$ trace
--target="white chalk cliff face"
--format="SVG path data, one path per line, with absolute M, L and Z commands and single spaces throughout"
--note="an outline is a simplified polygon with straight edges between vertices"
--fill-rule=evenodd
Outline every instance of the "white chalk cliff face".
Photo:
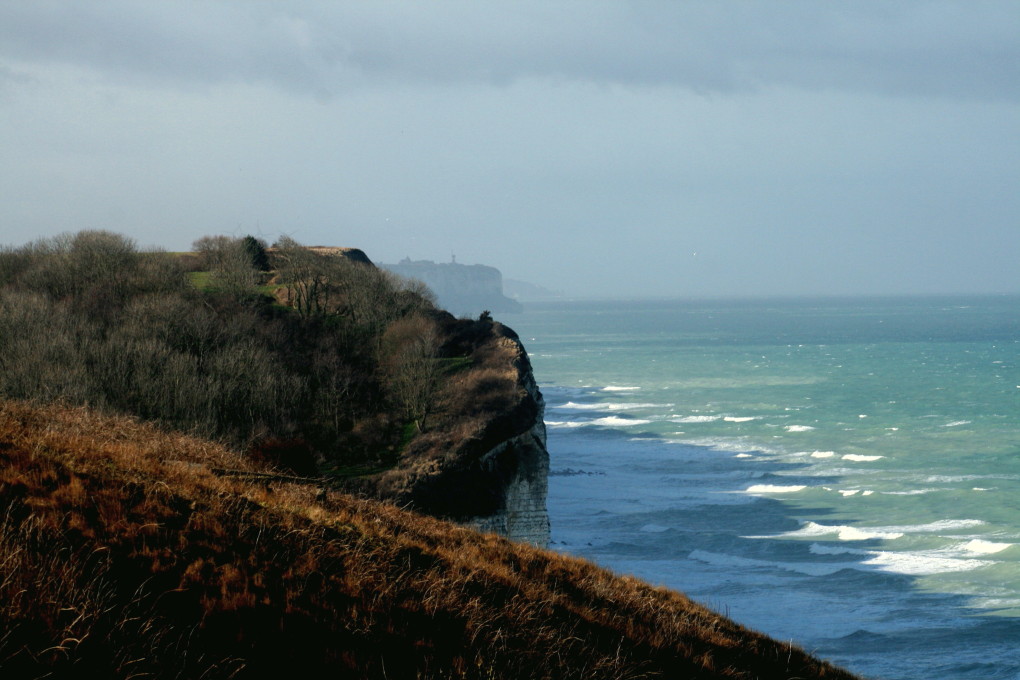
M 406 260 L 396 265 L 383 264 L 379 266 L 403 277 L 422 281 L 436 294 L 440 306 L 456 315 L 476 316 L 484 310 L 496 313 L 521 312 L 520 302 L 504 296 L 502 274 L 497 268 L 483 265 L 465 265 L 453 263 L 436 263 L 429 261 L 414 261 Z
M 526 377 L 525 388 L 538 405 L 538 415 L 531 429 L 501 443 L 482 456 L 480 460 L 482 469 L 505 479 L 503 507 L 492 515 L 465 520 L 461 523 L 483 531 L 494 532 L 516 541 L 526 542 L 546 548 L 550 540 L 550 526 L 547 507 L 549 456 L 546 446 L 546 430 L 544 422 L 544 400 L 529 370 Z

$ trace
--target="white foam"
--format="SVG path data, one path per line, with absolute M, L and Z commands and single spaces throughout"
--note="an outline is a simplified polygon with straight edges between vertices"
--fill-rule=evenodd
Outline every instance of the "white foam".
M 589 426 L 616 427 L 628 427 L 648 424 L 653 421 L 645 419 L 633 419 L 623 418 L 616 416 L 608 416 L 590 420 L 568 421 L 545 421 L 546 426 L 552 428 L 577 428 Z
M 934 522 L 918 525 L 909 525 L 893 527 L 887 527 L 891 530 L 900 530 L 906 533 L 937 533 L 964 529 L 968 529 L 985 524 L 984 520 L 968 519 L 963 519 L 959 520 L 939 520 Z
M 881 455 L 870 455 L 850 454 L 842 455 L 842 459 L 857 462 L 870 462 L 878 460 L 885 457 Z
M 959 421 L 954 421 L 946 424 L 942 426 L 947 428 L 952 427 L 956 427 L 964 425 L 972 424 L 972 421 L 966 420 L 957 420 Z
M 744 417 L 726 416 L 722 419 L 727 422 L 741 423 L 756 420 L 756 417 Z
M 551 406 L 552 409 L 561 410 L 577 410 L 584 411 L 593 410 L 616 411 L 622 411 L 642 409 L 656 409 L 669 408 L 673 404 L 641 403 L 578 403 L 570 401 L 565 403 Z
M 980 539 L 974 539 L 960 546 L 962 549 L 970 553 L 977 554 L 992 554 L 1000 552 L 1008 548 L 1012 547 L 1012 543 L 1000 543 L 988 541 Z
M 808 521 L 800 529 L 779 535 L 783 537 L 796 538 L 835 536 L 842 541 L 853 541 L 879 539 L 886 540 L 894 540 L 903 537 L 903 532 L 889 530 L 885 528 L 861 528 L 844 525 L 823 525 Z
M 880 492 L 884 495 L 905 496 L 922 495 L 938 491 L 940 489 L 928 488 L 919 489 L 904 491 L 898 491 Z
M 839 492 L 842 496 L 847 497 L 855 495 L 861 491 L 858 489 L 851 489 L 849 490 L 839 490 Z
M 989 561 L 948 556 L 945 551 L 923 551 L 905 552 L 864 550 L 812 544 L 809 549 L 813 554 L 828 555 L 857 555 L 866 557 L 859 563 L 881 571 L 909 575 L 926 575 L 967 571 L 994 564 Z
M 610 392 L 633 391 L 641 390 L 641 386 L 618 386 L 610 385 L 602 388 L 602 391 Z
M 789 485 L 785 486 L 779 485 L 770 485 L 765 484 L 761 485 L 753 485 L 746 490 L 746 493 L 752 494 L 765 493 L 795 493 L 803 490 L 807 487 L 803 485 Z
M 675 417 L 672 419 L 674 422 L 688 424 L 713 422 L 719 420 L 721 416 L 691 416 Z
M 692 437 L 682 440 L 675 440 L 677 443 L 720 451 L 731 452 L 737 454 L 750 452 L 758 454 L 779 455 L 784 452 L 751 442 L 742 437 Z
M 555 409 L 572 410 L 596 410 L 602 408 L 603 404 L 591 403 L 577 403 L 569 401 L 563 404 L 553 405 L 549 408 Z
M 801 425 L 789 425 L 785 427 L 786 431 L 791 432 L 804 432 L 814 430 L 815 428 L 811 426 Z
M 746 453 L 739 453 L 734 457 L 739 458 L 750 458 L 754 457 L 750 454 Z
M 988 561 L 972 559 L 963 559 L 940 556 L 931 552 L 902 552 L 879 551 L 872 553 L 871 557 L 862 563 L 875 567 L 880 571 L 909 575 L 927 575 L 968 571 L 993 564 Z
M 615 416 L 610 416 L 591 420 L 590 424 L 594 425 L 612 427 L 624 427 L 648 424 L 652 421 L 645 419 L 628 419 Z
M 829 458 L 833 457 L 837 454 L 832 451 L 815 451 L 810 454 L 812 458 Z

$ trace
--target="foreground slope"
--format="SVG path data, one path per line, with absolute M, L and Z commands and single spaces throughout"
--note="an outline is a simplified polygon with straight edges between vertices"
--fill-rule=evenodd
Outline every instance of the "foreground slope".
M 747 630 L 675 593 L 611 574 L 588 563 L 402 511 L 393 506 L 322 490 L 302 480 L 270 473 L 222 447 L 120 418 L 97 415 L 86 410 L 0 402 L 0 677 L 120 677 L 191 678 L 303 676 L 329 672 L 335 677 L 408 678 L 848 678 L 852 676 L 791 647 Z

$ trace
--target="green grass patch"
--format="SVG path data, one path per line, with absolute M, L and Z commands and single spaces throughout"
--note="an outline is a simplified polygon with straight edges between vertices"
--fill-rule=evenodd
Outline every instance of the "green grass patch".
M 200 271 L 198 272 L 192 272 L 188 273 L 188 277 L 194 287 L 202 291 L 207 291 L 213 289 L 212 277 L 212 273 L 208 271 Z
M 441 358 L 437 359 L 442 371 L 443 375 L 452 375 L 467 369 L 473 365 L 473 360 L 469 357 L 452 357 L 448 358 Z

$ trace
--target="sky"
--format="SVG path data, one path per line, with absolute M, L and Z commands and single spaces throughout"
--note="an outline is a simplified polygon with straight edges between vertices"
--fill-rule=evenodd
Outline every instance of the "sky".
M 104 229 L 128 235 L 142 246 L 184 250 L 204 234 L 255 235 L 271 243 L 283 234 L 309 245 L 357 246 L 379 263 L 407 258 L 497 266 L 504 274 L 578 297 L 1020 293 L 1020 4 L 1016 0 L 785 2 L 694 1 L 334 2 L 0 1 L 0 244 L 10 245 L 83 229 Z

